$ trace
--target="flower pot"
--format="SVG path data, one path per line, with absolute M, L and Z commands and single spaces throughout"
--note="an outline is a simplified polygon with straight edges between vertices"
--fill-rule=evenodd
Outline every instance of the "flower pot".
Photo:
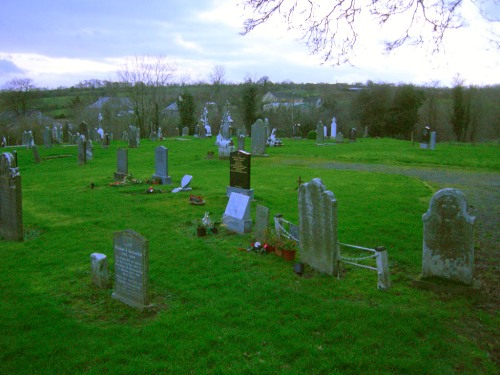
M 275 252 L 275 247 L 270 245 L 269 244 L 266 248 L 266 252 L 268 253 L 272 253 Z
M 200 237 L 206 236 L 206 228 L 204 227 L 197 227 L 197 236 Z
M 287 261 L 293 261 L 295 258 L 296 252 L 295 250 L 291 250 L 283 249 L 283 258 Z

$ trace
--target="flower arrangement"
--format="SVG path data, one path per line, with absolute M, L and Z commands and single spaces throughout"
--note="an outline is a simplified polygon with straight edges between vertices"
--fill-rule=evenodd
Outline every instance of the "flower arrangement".
M 268 245 L 266 244 L 260 244 L 262 243 L 257 241 L 250 244 L 250 247 L 247 248 L 247 252 L 254 252 L 258 254 L 265 254 L 267 253 Z
M 133 184 L 142 184 L 142 181 L 138 180 L 139 179 L 134 178 L 132 174 L 128 174 L 120 181 L 116 181 L 109 184 L 109 186 L 117 187 L 120 186 L 125 186 Z
M 190 195 L 189 199 L 191 203 L 191 204 L 196 205 L 204 205 L 205 203 L 205 202 L 202 196 L 200 196 Z

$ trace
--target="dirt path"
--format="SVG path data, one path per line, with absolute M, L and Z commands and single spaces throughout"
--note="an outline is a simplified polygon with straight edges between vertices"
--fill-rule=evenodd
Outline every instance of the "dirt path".
M 500 306 L 500 251 L 499 247 L 500 239 L 499 223 L 500 213 L 500 173 L 473 172 L 443 169 L 414 168 L 399 166 L 395 166 L 364 164 L 329 163 L 323 167 L 341 170 L 354 170 L 390 174 L 400 174 L 419 178 L 441 188 L 457 188 L 465 194 L 469 207 L 469 213 L 476 217 L 475 234 L 476 240 L 475 263 L 475 278 L 481 283 L 481 289 L 487 296 L 490 304 L 489 308 L 495 308 Z

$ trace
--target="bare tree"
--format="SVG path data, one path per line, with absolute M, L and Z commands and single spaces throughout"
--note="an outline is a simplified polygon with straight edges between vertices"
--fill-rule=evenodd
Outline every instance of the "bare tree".
M 16 78 L 6 83 L 4 92 L 3 93 L 3 102 L 5 109 L 13 111 L 18 119 L 27 115 L 32 108 L 32 102 L 36 95 L 35 86 L 32 79 L 28 78 Z
M 172 83 L 176 68 L 175 64 L 164 56 L 153 57 L 142 55 L 130 59 L 122 68 L 118 73 L 120 80 L 132 86 L 132 100 L 134 104 L 134 113 L 136 118 L 136 122 L 141 131 L 142 136 L 146 136 L 146 128 L 153 132 L 158 128 L 160 120 L 160 105 L 163 104 L 163 93 L 168 85 Z
M 220 85 L 224 83 L 224 77 L 226 73 L 224 66 L 220 65 L 215 65 L 212 71 L 211 71 L 209 75 L 209 82 L 215 86 Z
M 477 0 L 437 0 L 428 2 L 423 0 L 339 0 L 335 1 L 303 0 L 242 0 L 244 7 L 252 11 L 252 17 L 245 21 L 242 34 L 246 35 L 258 26 L 265 23 L 276 14 L 282 16 L 289 29 L 295 29 L 301 33 L 301 37 L 313 54 L 321 54 L 324 61 L 339 65 L 350 61 L 359 36 L 363 14 L 368 14 L 380 25 L 396 25 L 400 31 L 390 40 L 386 41 L 385 50 L 389 52 L 405 44 L 418 45 L 431 45 L 434 53 L 441 50 L 446 31 L 465 26 L 469 21 L 462 11 L 464 3 L 473 3 L 479 10 L 476 15 L 492 25 L 496 20 L 489 18 L 481 8 L 482 3 Z M 494 45 L 499 48 L 499 36 L 493 33 L 490 37 Z

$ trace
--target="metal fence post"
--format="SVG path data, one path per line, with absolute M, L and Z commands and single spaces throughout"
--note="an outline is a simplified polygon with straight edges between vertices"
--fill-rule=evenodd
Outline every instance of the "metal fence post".
M 386 248 L 383 246 L 379 246 L 375 248 L 377 253 L 376 262 L 377 266 L 378 278 L 378 288 L 384 290 L 391 288 L 391 282 L 389 276 L 390 276 L 389 272 L 388 259 Z

